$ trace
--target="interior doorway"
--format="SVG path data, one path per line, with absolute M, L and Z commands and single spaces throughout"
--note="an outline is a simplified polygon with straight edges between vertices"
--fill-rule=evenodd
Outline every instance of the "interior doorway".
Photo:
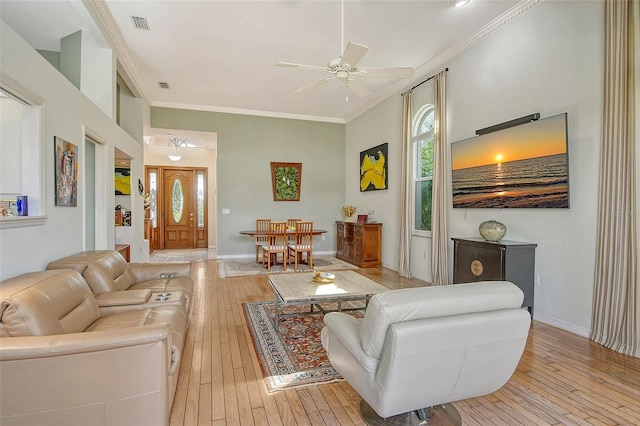
M 85 169 L 85 207 L 84 222 L 85 228 L 84 232 L 85 236 L 84 250 L 95 250 L 96 246 L 96 210 L 95 206 L 96 202 L 96 142 L 86 136 L 85 141 L 85 155 L 84 159 Z
M 150 206 L 145 222 L 145 238 L 149 239 L 151 250 L 203 248 L 208 248 L 207 197 L 207 169 L 194 167 L 179 167 L 147 166 L 145 170 L 146 186 L 149 190 Z

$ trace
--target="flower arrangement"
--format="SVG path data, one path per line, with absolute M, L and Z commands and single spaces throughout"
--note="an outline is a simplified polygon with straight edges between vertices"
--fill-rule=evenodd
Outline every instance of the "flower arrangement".
M 346 217 L 351 218 L 356 212 L 356 207 L 354 206 L 346 205 L 348 206 L 343 206 L 342 210 L 345 216 Z

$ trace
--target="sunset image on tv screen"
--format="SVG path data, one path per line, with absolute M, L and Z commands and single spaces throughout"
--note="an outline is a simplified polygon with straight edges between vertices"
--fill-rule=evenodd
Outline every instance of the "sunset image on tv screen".
M 453 143 L 451 147 L 453 203 L 454 208 L 569 208 L 567 138 L 567 115 L 565 113 L 551 117 Z

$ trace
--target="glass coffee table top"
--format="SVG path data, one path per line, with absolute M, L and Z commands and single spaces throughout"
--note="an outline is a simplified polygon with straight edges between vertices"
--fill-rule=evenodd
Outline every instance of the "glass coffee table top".
M 331 271 L 335 276 L 334 282 L 325 284 L 317 283 L 313 281 L 313 273 L 300 273 L 269 275 L 269 282 L 276 292 L 280 299 L 285 304 L 292 302 L 301 302 L 309 300 L 319 301 L 323 299 L 332 300 L 336 300 L 344 297 L 363 296 L 372 295 L 389 289 L 353 271 Z
M 323 309 L 319 304 L 334 302 L 338 303 L 338 311 L 342 311 L 342 301 L 368 300 L 372 295 L 389 290 L 389 289 L 353 271 L 331 271 L 336 276 L 333 283 L 318 283 L 313 281 L 313 273 L 298 273 L 270 275 L 269 282 L 275 293 L 275 315 L 274 322 L 277 330 L 280 318 L 296 315 L 304 315 L 330 312 Z M 309 304 L 310 308 L 309 312 L 280 314 L 280 306 L 298 305 Z M 313 310 L 314 305 L 318 307 L 317 311 Z M 367 302 L 364 306 L 365 310 Z

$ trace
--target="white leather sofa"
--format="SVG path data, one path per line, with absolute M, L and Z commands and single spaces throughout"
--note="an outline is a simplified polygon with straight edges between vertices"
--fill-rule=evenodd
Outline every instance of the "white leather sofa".
M 81 252 L 49 263 L 46 269 L 73 269 L 81 273 L 91 289 L 104 313 L 112 313 L 121 311 L 123 306 L 128 310 L 137 304 L 139 308 L 147 308 L 152 294 L 173 293 L 169 297 L 173 299 L 181 299 L 186 305 L 188 313 L 194 289 L 194 285 L 191 276 L 191 266 L 189 262 L 175 263 L 128 263 L 120 253 L 114 250 L 98 250 Z
M 0 424 L 4 426 L 27 425 L 99 425 L 104 426 L 167 425 L 176 388 L 183 346 L 187 331 L 187 314 L 184 306 L 158 301 L 154 306 L 143 309 L 137 308 L 110 315 L 102 314 L 90 287 L 77 271 L 67 269 L 28 273 L 0 283 Z
M 395 290 L 377 294 L 370 299 L 364 318 L 358 319 L 345 313 L 328 313 L 324 319 L 326 324 L 321 333 L 322 343 L 333 366 L 380 417 L 386 418 L 422 409 L 491 393 L 503 386 L 513 374 L 524 350 L 530 325 L 530 314 L 522 308 L 523 292 L 510 282 L 480 282 L 474 283 Z

